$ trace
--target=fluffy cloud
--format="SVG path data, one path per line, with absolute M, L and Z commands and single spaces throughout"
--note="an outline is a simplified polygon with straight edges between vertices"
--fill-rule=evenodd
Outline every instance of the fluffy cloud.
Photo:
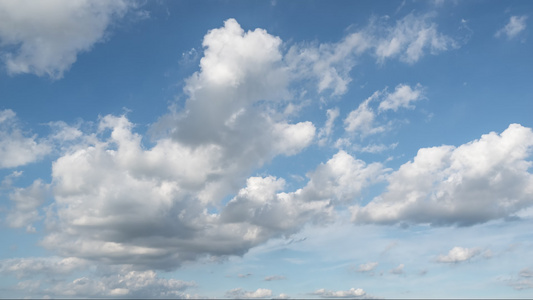
M 36 136 L 28 134 L 22 131 L 17 122 L 16 114 L 10 109 L 0 110 L 0 168 L 10 168 L 19 166 L 34 162 L 40 159 L 45 155 L 49 153 L 52 149 L 51 145 L 45 141 L 37 140 Z
M 372 108 L 369 106 L 371 101 L 373 101 L 378 98 L 380 92 L 375 92 L 373 95 L 360 104 L 358 108 L 350 112 L 344 121 L 346 131 L 349 132 L 359 133 L 362 137 L 382 132 L 387 129 L 383 126 L 374 126 L 376 116 Z
M 254 298 L 264 298 L 271 297 L 272 295 L 272 291 L 268 289 L 259 288 L 255 291 L 246 291 L 241 288 L 237 288 L 226 292 L 226 297 L 229 298 L 239 299 L 243 298 L 244 299 L 249 298 L 247 299 Z
M 378 263 L 376 262 L 370 262 L 363 264 L 359 265 L 359 267 L 357 269 L 358 272 L 369 272 L 375 269 L 376 266 L 377 268 Z
M 43 245 L 65 256 L 73 256 L 117 264 L 135 264 L 142 267 L 172 269 L 184 261 L 206 256 L 242 255 L 252 247 L 272 237 L 293 232 L 316 215 L 328 214 L 327 201 L 306 202 L 292 194 L 278 193 L 284 186 L 284 179 L 252 177 L 247 180 L 247 187 L 237 191 L 251 171 L 278 155 L 294 155 L 312 143 L 316 129 L 311 122 L 290 123 L 275 107 L 286 102 L 288 80 L 280 51 L 281 40 L 261 29 L 245 32 L 234 19 L 228 19 L 223 27 L 209 31 L 204 39 L 204 56 L 200 62 L 200 70 L 188 79 L 185 90 L 189 97 L 183 111 L 170 113 L 162 118 L 155 127 L 159 137 L 152 148 L 144 148 L 141 136 L 133 132 L 134 125 L 125 117 L 107 116 L 101 118 L 96 132 L 89 132 L 80 137 L 77 130 L 59 124 L 59 139 L 78 139 L 84 142 L 64 148 L 64 154 L 53 163 L 52 180 L 55 202 L 46 221 L 50 233 L 44 238 Z M 238 192 L 237 196 L 226 205 L 222 201 L 227 195 Z M 208 212 L 207 207 L 213 207 L 216 212 Z
M 327 200 L 335 204 L 343 204 L 355 201 L 360 194 L 362 189 L 377 181 L 382 180 L 382 176 L 385 171 L 382 164 L 376 163 L 367 164 L 363 161 L 355 158 L 344 151 L 341 150 L 325 163 L 321 163 L 314 171 L 308 174 L 309 181 L 305 187 L 295 192 L 296 196 L 307 201 Z
M 511 16 L 511 17 L 508 24 L 507 24 L 502 28 L 496 32 L 495 36 L 498 37 L 505 36 L 509 39 L 515 38 L 519 33 L 526 29 L 526 21 L 528 17 L 528 16 L 523 15 L 525 16 Z
M 2 57 L 10 74 L 31 73 L 41 76 L 47 75 L 55 79 L 61 78 L 76 60 L 79 53 L 89 51 L 95 43 L 104 41 L 107 29 L 114 20 L 122 16 L 137 3 L 119 0 L 105 1 L 70 0 L 49 0 L 36 2 L 25 0 L 6 0 L 0 2 L 0 45 L 5 51 Z
M 415 108 L 410 103 L 422 99 L 423 95 L 423 91 L 422 86 L 418 83 L 413 89 L 408 85 L 400 84 L 396 87 L 394 92 L 386 94 L 383 101 L 379 105 L 379 111 L 390 110 L 396 111 L 400 108 Z
M 357 223 L 372 223 L 391 224 L 400 222 L 411 223 L 427 223 L 433 225 L 446 225 L 457 224 L 462 226 L 485 222 L 494 219 L 509 217 L 520 210 L 532 204 L 533 187 L 533 175 L 527 171 L 533 163 L 527 160 L 533 149 L 533 131 L 518 124 L 511 124 L 501 135 L 494 132 L 484 135 L 479 139 L 458 147 L 446 146 L 420 149 L 414 160 L 403 165 L 389 177 L 387 191 L 363 207 L 355 205 L 352 209 L 352 220 Z
M 321 296 L 319 297 L 326 298 L 347 298 L 362 297 L 366 295 L 366 293 L 363 289 L 359 288 L 355 289 L 356 288 L 351 288 L 351 289 L 344 291 L 334 291 L 322 289 L 319 289 L 312 293 L 314 295 Z
M 457 263 L 467 261 L 476 256 L 480 254 L 480 250 L 476 248 L 470 248 L 454 247 L 449 251 L 447 255 L 439 255 L 437 259 L 438 262 L 445 263 Z

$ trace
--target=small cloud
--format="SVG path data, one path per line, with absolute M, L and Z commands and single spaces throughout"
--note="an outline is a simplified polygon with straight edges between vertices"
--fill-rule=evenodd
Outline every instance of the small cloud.
M 375 269 L 375 268 L 378 264 L 378 262 L 367 262 L 367 263 L 359 265 L 358 269 L 356 270 L 359 272 L 369 272 Z
M 454 247 L 449 251 L 447 255 L 440 255 L 437 259 L 438 262 L 445 263 L 457 263 L 467 261 L 476 256 L 480 254 L 480 250 L 476 248 L 471 248 L 471 249 L 459 247 Z
M 507 25 L 506 25 L 502 28 L 496 32 L 495 37 L 500 37 L 504 35 L 509 39 L 511 39 L 515 38 L 518 34 L 526 29 L 526 21 L 528 17 L 528 16 L 523 15 L 525 16 L 511 16 L 511 17 Z
M 254 274 L 248 273 L 246 274 L 238 274 L 238 277 L 241 278 L 247 278 L 253 275 Z
M 264 278 L 265 281 L 269 281 L 284 280 L 286 279 L 286 277 L 281 275 L 274 275 L 272 276 L 268 276 Z

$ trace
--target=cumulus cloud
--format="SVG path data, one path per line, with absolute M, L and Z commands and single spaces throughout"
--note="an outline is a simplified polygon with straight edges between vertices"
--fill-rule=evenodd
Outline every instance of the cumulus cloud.
M 156 126 L 158 137 L 151 148 L 145 148 L 141 141 L 143 137 L 133 131 L 134 125 L 124 116 L 104 116 L 99 120 L 97 132 L 86 132 L 80 137 L 77 129 L 58 124 L 58 139 L 84 141 L 65 148 L 62 155 L 53 163 L 52 174 L 54 204 L 46 221 L 49 231 L 42 244 L 64 256 L 73 256 L 119 264 L 134 263 L 140 267 L 172 269 L 185 261 L 204 256 L 242 255 L 252 247 L 272 237 L 292 232 L 319 213 L 328 213 L 327 202 L 305 202 L 290 194 L 278 193 L 284 186 L 284 180 L 271 177 L 250 177 L 246 187 L 238 191 L 251 171 L 278 155 L 294 155 L 312 143 L 315 135 L 315 127 L 311 122 L 290 123 L 276 108 L 279 103 L 286 101 L 288 79 L 280 51 L 281 40 L 261 29 L 245 32 L 234 19 L 228 19 L 222 27 L 209 31 L 203 39 L 204 55 L 200 61 L 200 70 L 187 80 L 185 90 L 189 97 L 183 111 L 170 113 L 161 118 Z M 237 196 L 226 205 L 220 201 L 237 191 Z M 241 206 L 256 212 L 252 215 L 243 212 Z M 210 205 L 217 210 L 211 213 L 205 209 Z
M 146 271 L 136 271 L 122 272 L 118 274 L 109 275 L 98 278 L 81 277 L 69 282 L 61 282 L 49 289 L 44 290 L 45 294 L 50 294 L 61 297 L 120 297 L 151 298 L 190 298 L 184 291 L 188 288 L 196 286 L 195 282 L 190 282 L 174 279 L 169 279 L 161 278 L 153 271 L 150 270 Z
M 308 201 L 326 200 L 336 204 L 344 204 L 356 201 L 363 188 L 383 179 L 382 175 L 386 171 L 381 163 L 375 163 L 367 164 L 363 161 L 355 158 L 344 151 L 341 150 L 325 163 L 321 163 L 314 171 L 307 174 L 309 181 L 305 187 L 295 192 L 297 197 Z
M 439 255 L 437 259 L 437 262 L 446 263 L 457 263 L 467 261 L 476 256 L 480 254 L 481 252 L 479 249 L 475 248 L 470 248 L 454 247 L 449 251 L 447 255 Z
M 495 33 L 496 38 L 497 37 L 506 36 L 508 39 L 512 39 L 516 37 L 521 32 L 525 30 L 527 25 L 526 22 L 528 16 L 524 15 L 522 16 L 511 16 L 509 22 L 502 28 Z
M 52 147 L 48 142 L 39 140 L 35 135 L 31 135 L 25 132 L 20 127 L 15 112 L 9 109 L 4 110 L 0 110 L 0 168 L 12 168 L 34 162 L 40 159 L 52 151 Z
M 114 20 L 123 17 L 129 9 L 136 6 L 136 2 L 131 2 L 119 0 L 107 1 L 65 0 L 49 0 L 36 2 L 24 0 L 6 0 L 0 2 L 0 46 L 4 51 L 2 58 L 10 74 L 31 73 L 40 76 L 46 75 L 54 79 L 60 79 L 76 60 L 79 53 L 90 51 L 94 44 L 105 40 L 107 30 Z
M 382 224 L 407 223 L 425 223 L 433 225 L 456 225 L 465 226 L 511 216 L 532 203 L 533 189 L 533 175 L 527 171 L 533 164 L 527 160 L 533 149 L 533 131 L 518 124 L 512 124 L 500 134 L 494 132 L 484 135 L 479 139 L 457 147 L 447 146 L 420 149 L 413 161 L 404 164 L 387 179 L 389 183 L 386 192 L 375 198 L 368 204 L 362 207 L 357 205 L 352 207 L 352 220 L 356 223 L 378 223 Z
M 399 107 L 404 108 L 415 108 L 410 104 L 423 98 L 423 91 L 422 86 L 418 83 L 413 89 L 408 85 L 400 84 L 396 87 L 394 92 L 386 94 L 379 106 L 379 111 L 390 110 L 397 111 Z
M 351 289 L 344 291 L 334 291 L 323 289 L 319 289 L 312 293 L 312 295 L 321 296 L 319 297 L 326 298 L 347 298 L 362 297 L 366 295 L 366 293 L 363 289 L 359 288 L 355 289 L 356 288 L 351 288 Z
M 258 288 L 257 290 L 253 291 L 246 291 L 241 288 L 236 288 L 231 290 L 227 291 L 225 297 L 230 298 L 238 299 L 263 298 L 271 297 L 273 292 L 269 289 Z
M 359 267 L 357 269 L 358 272 L 368 272 L 373 271 L 378 264 L 378 262 L 370 262 L 363 264 L 359 265 Z

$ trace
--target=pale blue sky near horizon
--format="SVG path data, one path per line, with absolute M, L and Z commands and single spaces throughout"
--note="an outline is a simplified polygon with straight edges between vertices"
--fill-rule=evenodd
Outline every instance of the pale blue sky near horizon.
M 533 87 L 532 2 L 524 1 L 168 1 L 0 0 L 0 237 L 0 298 L 531 298 L 533 294 L 533 166 Z

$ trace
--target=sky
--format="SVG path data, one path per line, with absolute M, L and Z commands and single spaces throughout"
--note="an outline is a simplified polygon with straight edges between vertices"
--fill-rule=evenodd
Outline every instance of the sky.
M 262 0 L 250 1 L 0 0 L 0 296 L 6 298 L 513 298 L 533 298 L 533 55 L 533 1 L 339 1 Z

